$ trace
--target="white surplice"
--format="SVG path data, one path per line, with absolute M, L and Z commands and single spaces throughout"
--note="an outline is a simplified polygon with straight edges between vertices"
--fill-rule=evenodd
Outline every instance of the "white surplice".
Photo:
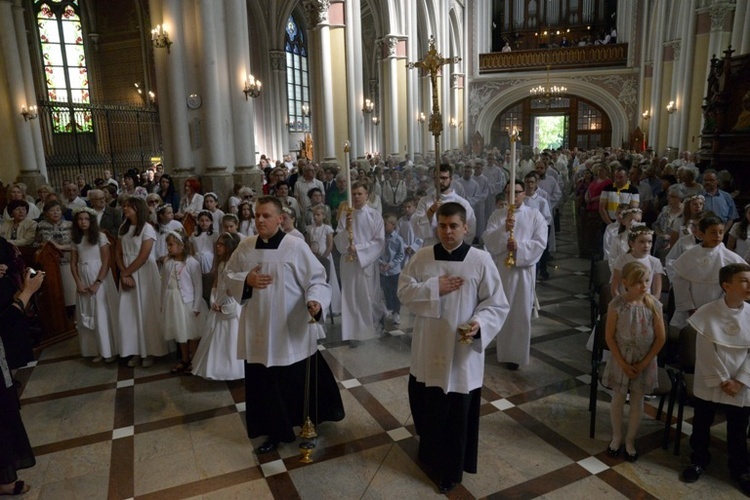
M 514 210 L 515 217 L 514 238 L 518 247 L 514 254 L 516 265 L 509 267 L 504 264 L 508 254 L 507 246 L 509 234 L 505 228 L 508 209 L 496 210 L 489 219 L 484 236 L 484 243 L 498 269 L 506 296 L 510 304 L 510 311 L 497 338 L 497 358 L 499 362 L 515 363 L 522 366 L 529 364 L 529 356 L 531 332 L 531 320 L 534 298 L 536 266 L 547 244 L 548 227 L 544 218 L 538 210 L 526 205 L 521 205 Z
M 357 254 L 353 261 L 348 261 L 349 236 L 346 227 L 346 216 L 342 214 L 334 240 L 335 246 L 341 254 L 340 265 L 342 305 L 342 339 L 347 340 L 362 340 L 374 337 L 378 332 L 378 325 L 385 311 L 379 280 L 378 260 L 383 251 L 385 243 L 384 223 L 381 214 L 367 205 L 360 209 L 355 209 L 352 214 L 353 241 Z
M 242 304 L 239 321 L 237 358 L 267 366 L 287 366 L 307 358 L 316 352 L 316 340 L 310 333 L 308 322 L 310 318 L 306 305 L 308 301 L 317 301 L 321 306 L 322 315 L 320 321 L 324 319 L 330 303 L 330 287 L 326 282 L 325 269 L 302 239 L 284 235 L 277 248 L 267 249 L 255 248 L 260 236 L 250 236 L 242 240 L 226 266 L 227 288 L 233 298 L 238 300 L 242 297 L 247 274 L 259 264 L 261 274 L 272 275 L 272 284 L 264 289 L 253 288 L 251 296 Z
M 429 246 L 417 251 L 399 277 L 398 297 L 416 316 L 413 331 L 410 372 L 417 380 L 429 387 L 439 387 L 446 393 L 453 392 L 465 394 L 482 386 L 484 370 L 484 351 L 500 330 L 508 314 L 509 306 L 498 272 L 488 252 L 470 247 L 463 261 L 435 260 L 435 246 Z M 480 336 L 471 344 L 459 344 L 458 325 L 475 319 L 480 325 Z M 439 277 L 443 275 L 461 276 L 465 282 L 459 290 L 439 296 Z
M 434 214 L 431 220 L 427 217 L 427 211 L 431 205 L 435 202 L 434 194 L 428 194 L 420 199 L 415 212 L 412 216 L 411 221 L 415 236 L 422 239 L 425 247 L 434 245 L 438 242 L 436 234 L 437 226 L 437 214 Z M 452 188 L 448 193 L 444 193 L 440 195 L 440 204 L 452 202 L 460 203 L 466 210 L 466 222 L 468 226 L 468 231 L 464 239 L 466 243 L 471 244 L 476 233 L 476 220 L 474 212 L 470 204 L 462 197 L 457 194 Z

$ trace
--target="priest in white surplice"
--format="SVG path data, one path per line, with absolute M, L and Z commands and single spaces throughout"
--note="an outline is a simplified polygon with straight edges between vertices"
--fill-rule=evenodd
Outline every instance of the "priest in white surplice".
M 517 182 L 514 187 L 515 207 L 513 218 L 508 219 L 508 208 L 496 210 L 489 219 L 484 238 L 485 247 L 492 256 L 500 274 L 505 292 L 511 305 L 510 312 L 497 339 L 497 358 L 500 363 L 505 363 L 509 369 L 514 370 L 529 363 L 529 356 L 531 332 L 531 320 L 536 279 L 535 267 L 547 244 L 548 227 L 545 218 L 538 210 L 523 203 L 525 191 L 523 182 Z M 510 267 L 506 266 L 505 262 L 510 250 L 514 251 L 515 265 Z M 514 241 L 509 242 L 509 231 L 512 227 L 514 231 Z M 511 188 L 510 183 L 506 189 L 506 195 Z
M 358 181 L 352 184 L 352 195 L 353 213 L 340 217 L 337 232 L 334 238 L 335 246 L 341 254 L 340 267 L 342 303 L 342 339 L 359 341 L 375 337 L 379 332 L 379 324 L 385 313 L 379 279 L 378 260 L 383 252 L 385 243 L 384 222 L 380 213 L 368 206 L 367 201 L 369 194 L 367 183 Z M 346 226 L 348 217 L 352 219 L 353 235 L 353 244 L 350 248 L 348 232 Z
M 317 325 L 308 323 L 311 315 L 321 323 L 330 304 L 331 290 L 326 281 L 326 271 L 304 241 L 287 235 L 280 229 L 282 206 L 277 197 L 263 196 L 257 200 L 255 215 L 257 236 L 245 237 L 226 265 L 228 293 L 242 301 L 238 334 L 238 358 L 246 360 L 245 369 L 246 424 L 249 437 L 267 436 L 267 440 L 256 450 L 259 454 L 275 450 L 280 442 L 292 442 L 297 438 L 292 427 L 302 425 L 305 381 L 307 373 L 310 368 L 310 416 L 314 422 L 339 421 L 344 417 L 343 405 L 336 382 L 325 360 L 317 351 Z
M 452 168 L 450 164 L 442 163 L 439 167 L 440 201 L 436 202 L 433 187 L 433 193 L 429 193 L 419 200 L 416 211 L 410 220 L 416 237 L 421 238 L 425 247 L 434 245 L 438 241 L 436 236 L 437 224 L 436 211 L 441 204 L 452 202 L 460 203 L 466 209 L 467 232 L 464 240 L 470 245 L 476 233 L 476 220 L 474 212 L 468 201 L 456 193 L 451 186 L 452 180 Z
M 416 315 L 413 331 L 409 385 L 409 402 L 419 440 L 419 459 L 434 471 L 438 478 L 440 493 L 446 493 L 462 480 L 463 472 L 476 473 L 477 467 L 479 414 L 484 370 L 484 351 L 502 327 L 509 309 L 497 269 L 488 253 L 470 246 L 464 241 L 468 228 L 465 209 L 458 203 L 445 203 L 437 211 L 439 243 L 420 249 L 412 258 L 399 277 L 398 298 Z M 465 335 L 473 338 L 473 343 L 459 343 L 458 327 L 467 323 L 471 328 Z

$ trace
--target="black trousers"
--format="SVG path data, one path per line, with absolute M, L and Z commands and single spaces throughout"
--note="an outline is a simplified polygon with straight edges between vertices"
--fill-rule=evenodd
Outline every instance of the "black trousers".
M 709 449 L 710 435 L 710 428 L 713 423 L 716 410 L 722 409 L 726 415 L 727 425 L 727 446 L 730 475 L 735 479 L 748 472 L 747 430 L 750 413 L 750 407 L 740 407 L 703 400 L 695 397 L 693 428 L 690 442 L 692 450 L 691 457 L 691 462 L 704 468 L 708 466 L 711 460 Z
M 386 276 L 381 274 L 380 277 L 381 287 L 382 287 L 387 309 L 394 313 L 399 314 L 400 312 L 401 304 L 398 298 L 397 294 L 399 275 Z

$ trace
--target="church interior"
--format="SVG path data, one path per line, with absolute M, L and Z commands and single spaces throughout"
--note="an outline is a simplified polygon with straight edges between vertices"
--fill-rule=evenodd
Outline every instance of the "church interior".
M 563 149 L 648 151 L 671 162 L 687 152 L 697 154 L 696 166 L 730 171 L 737 186 L 739 207 L 750 199 L 750 1 L 729 0 L 0 0 L 0 185 L 0 206 L 5 206 L 5 186 L 22 181 L 32 195 L 45 183 L 58 188 L 81 173 L 88 180 L 160 163 L 179 185 L 191 177 L 225 200 L 236 185 L 252 185 L 261 162 L 303 158 L 340 169 L 348 160 L 364 166 L 374 156 L 425 163 L 445 152 L 468 157 L 508 149 L 514 130 L 520 134 L 520 149 L 547 148 L 539 139 L 544 118 L 559 118 L 563 131 L 556 146 Z M 347 415 L 342 422 L 321 424 L 311 463 L 302 463 L 297 444 L 286 444 L 271 454 L 257 455 L 245 433 L 243 381 L 218 382 L 169 374 L 173 359 L 161 359 L 148 369 L 118 363 L 94 366 L 80 355 L 77 339 L 67 330 L 38 350 L 38 360 L 19 370 L 21 411 L 38 463 L 18 474 L 33 487 L 23 498 L 423 498 L 439 496 L 427 471 L 420 466 L 407 395 L 412 316 L 406 311 L 399 326 L 354 348 L 341 340 L 340 318 L 334 318 L 318 347 L 336 375 Z M 591 262 L 579 254 L 574 208 L 566 204 L 549 279 L 538 284 L 539 317 L 532 321 L 531 364 L 513 373 L 503 368 L 488 350 L 482 399 L 478 474 L 467 475 L 450 498 L 735 498 L 739 493 L 726 471 L 726 425 L 720 418 L 711 430 L 714 467 L 698 484 L 680 482 L 679 473 L 689 462 L 691 407 L 686 408 L 680 435 L 658 411 L 659 398 L 648 400 L 638 442 L 640 459 L 633 463 L 608 456 L 609 396 L 601 390 L 596 397 L 593 438 L 589 436 L 592 356 L 586 345 L 592 326 L 590 311 Z M 445 61 L 432 76 L 419 64 L 433 47 Z

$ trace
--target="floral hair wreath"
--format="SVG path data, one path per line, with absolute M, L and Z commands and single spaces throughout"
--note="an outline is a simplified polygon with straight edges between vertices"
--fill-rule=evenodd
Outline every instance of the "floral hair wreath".
M 171 204 L 166 203 L 157 207 L 156 212 L 157 214 L 161 214 L 163 212 L 168 208 L 173 208 Z
M 218 202 L 218 197 L 216 193 L 212 192 L 209 192 L 204 195 L 204 199 L 208 197 L 213 197 L 214 199 L 214 200 Z
M 705 201 L 705 197 L 701 194 L 696 194 L 689 196 L 684 199 L 684 203 L 688 203 L 694 200 L 696 200 Z
M 630 228 L 629 233 L 629 238 L 634 239 L 642 235 L 653 235 L 654 231 L 650 229 L 645 225 L 638 225 Z
M 86 206 L 87 207 L 78 207 L 73 210 L 73 214 L 74 218 L 76 216 L 80 213 L 84 212 L 88 214 L 93 217 L 95 217 L 98 215 L 96 211 L 90 207 Z
M 288 207 L 282 207 L 282 212 L 293 218 L 296 218 L 294 213 L 292 209 Z
M 172 236 L 178 239 L 178 240 L 181 244 L 185 244 L 184 237 L 179 231 L 173 230 L 171 230 L 167 232 L 167 236 L 166 237 Z
M 635 207 L 630 207 L 632 208 L 628 208 L 621 211 L 621 216 L 623 217 L 630 214 L 641 213 L 642 213 L 642 209 Z

